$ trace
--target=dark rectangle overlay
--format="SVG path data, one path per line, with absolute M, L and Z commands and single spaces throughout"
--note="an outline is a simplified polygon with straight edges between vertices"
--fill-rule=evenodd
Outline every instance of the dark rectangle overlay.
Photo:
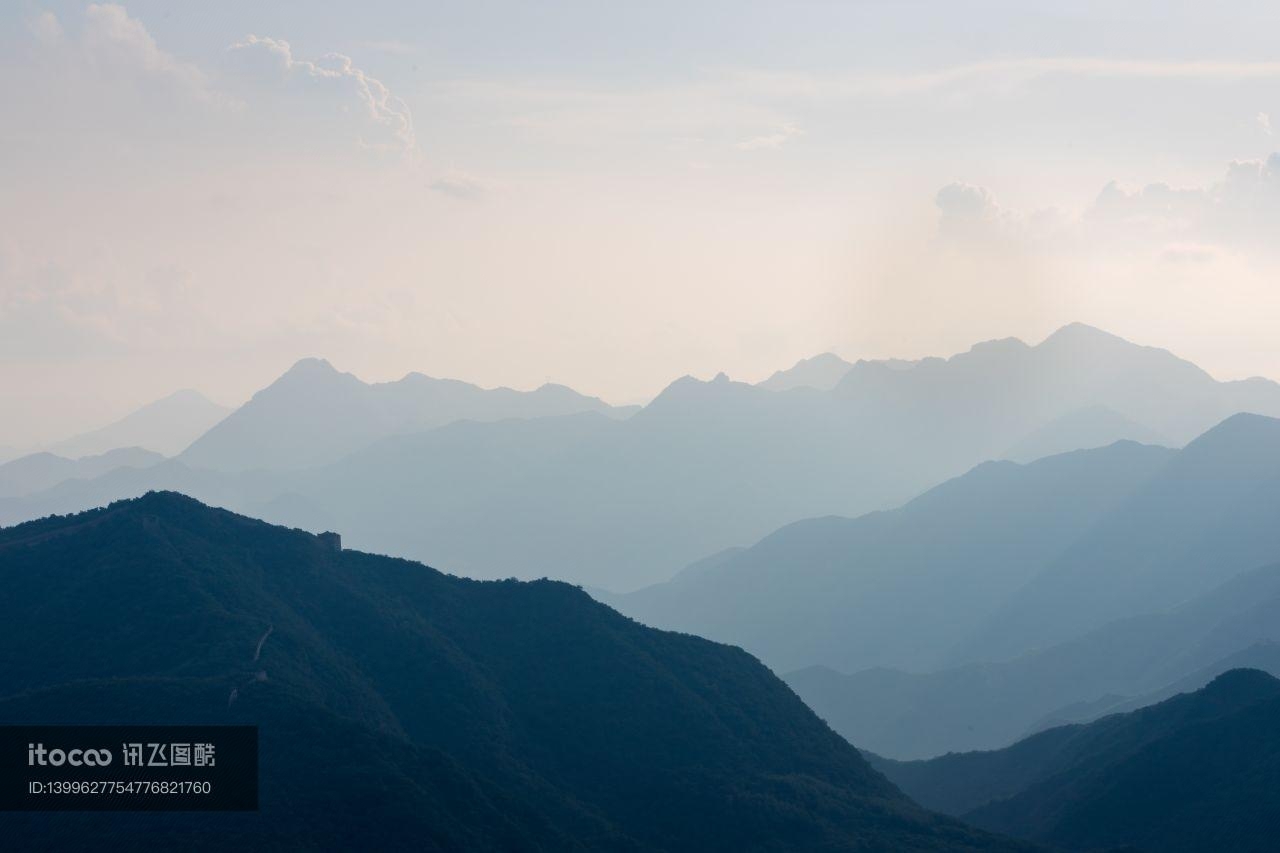
M 256 811 L 258 807 L 258 730 L 256 726 L 0 726 L 0 811 Z

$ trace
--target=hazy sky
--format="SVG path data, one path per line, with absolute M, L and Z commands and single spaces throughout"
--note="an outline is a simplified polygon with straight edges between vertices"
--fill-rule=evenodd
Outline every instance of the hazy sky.
M 648 2 L 644 3 L 134 2 L 124 6 L 13 1 L 0 12 L 0 444 L 31 445 L 90 427 L 182 386 L 237 404 L 301 357 L 318 354 L 370 381 L 414 371 L 524 388 L 555 380 L 621 403 L 645 398 L 682 373 L 753 379 L 828 348 L 848 357 L 947 354 L 980 339 L 1013 335 L 1033 340 L 1074 319 L 1176 351 L 1223 378 L 1280 374 L 1280 51 L 1276 3 Z

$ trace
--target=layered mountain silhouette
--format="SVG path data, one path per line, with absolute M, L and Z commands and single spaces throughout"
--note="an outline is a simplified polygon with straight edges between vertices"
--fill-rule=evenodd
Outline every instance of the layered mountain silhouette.
M 180 459 L 190 466 L 225 471 L 301 468 L 331 463 L 384 437 L 428 429 L 461 420 L 488 421 L 590 412 L 614 413 L 614 409 L 597 398 L 583 396 L 564 386 L 548 384 L 528 393 L 505 388 L 487 389 L 456 380 L 438 379 L 414 372 L 395 382 L 369 384 L 348 373 L 341 373 L 325 360 L 310 358 L 300 362 L 186 449 Z
M 1111 714 L 1131 712 L 1160 702 L 1179 694 L 1198 690 L 1208 684 L 1220 675 L 1234 669 L 1255 669 L 1280 678 L 1280 642 L 1273 640 L 1260 640 L 1228 656 L 1160 688 L 1132 697 L 1108 694 L 1093 702 L 1083 702 L 1064 707 L 1040 720 L 1033 726 L 1030 734 L 1059 726 L 1092 721 Z
M 261 727 L 261 810 L 239 815 L 23 814 L 6 818 L 6 831 L 39 848 L 79 843 L 118 848 L 512 850 L 1012 850 L 1019 846 L 918 808 L 818 719 L 766 668 L 739 649 L 642 627 L 561 582 L 475 582 L 445 575 L 419 564 L 339 549 L 333 541 L 251 520 L 172 493 L 153 493 L 108 508 L 0 529 L 0 646 L 15 653 L 0 656 L 0 721 L 57 723 L 251 723 Z
M 1280 794 L 1280 681 L 1257 670 L 1239 669 L 1226 672 L 1204 688 L 1131 713 L 1113 715 L 1084 726 L 1068 726 L 1045 731 L 1000 751 L 954 754 L 924 762 L 896 762 L 874 759 L 874 764 L 920 802 L 985 827 L 1071 850 L 1131 849 L 1169 851 L 1274 851 L 1280 820 L 1275 801 Z
M 1280 386 L 1268 382 L 1221 383 L 1164 351 L 1138 347 L 1087 327 L 1068 327 L 1035 347 L 1012 341 L 985 343 L 952 358 L 911 363 L 858 362 L 830 392 L 804 386 L 778 392 L 720 377 L 707 381 L 682 377 L 630 419 L 618 420 L 597 401 L 573 395 L 553 411 L 576 411 L 543 418 L 542 391 L 519 397 L 521 418 L 494 402 L 478 410 L 448 401 L 507 400 L 503 394 L 421 377 L 370 387 L 317 361 L 304 362 L 193 445 L 178 461 L 189 470 L 182 479 L 172 468 L 153 472 L 157 480 L 116 478 L 117 492 L 95 483 L 0 506 L 0 517 L 12 521 L 89 508 L 108 498 L 134 497 L 149 488 L 173 488 L 256 515 L 287 507 L 280 520 L 318 530 L 336 523 L 358 547 L 438 562 L 475 577 L 552 575 L 613 591 L 630 590 L 668 578 L 680 567 L 729 547 L 747 545 L 791 522 L 829 515 L 853 516 L 894 507 L 1036 436 L 1056 448 L 1088 445 L 1114 436 L 1093 417 L 1072 420 L 1071 414 L 1103 406 L 1127 423 L 1180 442 L 1194 424 L 1208 426 L 1240 409 L 1280 412 Z M 216 482 L 202 470 L 278 469 L 248 480 L 225 470 Z M 1070 425 L 1083 424 L 1073 440 Z
M 871 751 L 895 758 L 926 758 L 947 752 L 1004 747 L 1031 732 L 1064 722 L 1087 721 L 1109 713 L 1146 706 L 1176 693 L 1197 689 L 1221 673 L 1242 665 L 1280 673 L 1275 643 L 1280 642 L 1280 564 L 1244 573 L 1205 595 L 1172 610 L 1119 620 L 1073 641 L 1000 663 L 971 664 L 929 673 L 912 673 L 878 667 L 847 675 L 824 666 L 810 667 L 788 674 L 785 679 L 807 703 L 845 737 Z
M 157 400 L 106 426 L 59 442 L 45 449 L 53 454 L 73 458 L 100 455 L 119 448 L 139 447 L 165 456 L 176 455 L 233 411 L 211 401 L 197 391 L 185 389 Z
M 1094 405 L 1068 413 L 1043 425 L 1011 446 L 1002 456 L 1014 461 L 1025 462 L 1082 448 L 1102 447 L 1124 440 L 1156 445 L 1171 445 L 1168 438 L 1125 417 L 1107 406 Z
M 955 646 L 979 629 L 1001 601 L 1031 581 L 1066 548 L 1126 501 L 1176 453 L 1169 449 L 1125 443 L 1049 458 L 1024 466 L 1009 462 L 986 463 L 897 509 L 852 519 L 832 517 L 803 521 L 783 528 L 751 547 L 726 556 L 715 565 L 681 573 L 674 580 L 626 595 L 603 598 L 645 624 L 697 633 L 744 646 L 781 672 L 816 663 L 848 671 L 876 665 L 926 670 L 944 664 Z
M 1280 526 L 1275 523 L 1275 507 L 1280 505 L 1280 420 L 1243 414 L 1231 417 L 1182 449 L 1131 499 L 1111 513 L 1001 607 L 971 639 L 957 647 L 953 660 L 999 660 L 1064 641 L 1115 619 L 1174 606 L 1208 590 L 1239 571 L 1272 562 L 1280 552 Z
M 137 447 L 122 448 L 98 455 L 72 459 L 45 452 L 26 455 L 0 465 L 0 498 L 16 497 L 47 489 L 65 481 L 75 479 L 92 479 L 119 468 L 143 469 L 159 463 L 165 458 L 157 453 Z
M 906 371 L 878 362 L 859 362 L 843 378 L 834 392 L 858 401 L 862 407 L 892 421 L 909 436 L 925 438 L 939 418 L 949 426 L 941 436 L 949 445 L 977 444 L 983 458 L 1000 458 L 1038 431 L 1068 415 L 1102 406 L 1129 422 L 1180 445 L 1239 411 L 1280 416 L 1280 385 L 1263 378 L 1220 383 L 1194 365 L 1161 349 L 1136 345 L 1098 329 L 1077 323 L 1062 328 L 1034 347 L 1013 339 L 986 342 L 950 359 L 924 359 Z M 1068 449 L 1089 446 L 1071 441 Z
M 875 666 L 923 672 L 967 664 L 1008 660 L 1078 638 L 1113 621 L 1174 607 L 1280 555 L 1280 533 L 1271 508 L 1280 504 L 1280 420 L 1238 414 L 1178 452 L 1123 442 L 1105 448 L 1059 455 L 1022 466 L 1010 462 L 985 464 L 896 510 L 852 519 L 817 519 L 786 527 L 708 570 L 606 601 L 643 622 L 742 645 L 782 672 L 818 664 L 848 673 Z

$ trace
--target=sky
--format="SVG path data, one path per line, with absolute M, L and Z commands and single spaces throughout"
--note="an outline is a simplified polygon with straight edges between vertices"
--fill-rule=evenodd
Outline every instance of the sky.
M 94 427 L 179 388 L 196 388 L 220 403 L 237 405 L 304 356 L 319 356 L 371 382 L 415 372 L 526 389 L 554 380 L 617 403 L 644 401 L 681 374 L 754 380 L 824 350 L 852 358 L 951 354 L 983 339 L 1014 336 L 1033 342 L 1075 320 L 1178 353 L 1223 379 L 1280 373 L 1280 54 L 1276 3 L 798 2 L 263 2 L 89 4 L 14 0 L 0 12 L 0 445 L 34 447 Z

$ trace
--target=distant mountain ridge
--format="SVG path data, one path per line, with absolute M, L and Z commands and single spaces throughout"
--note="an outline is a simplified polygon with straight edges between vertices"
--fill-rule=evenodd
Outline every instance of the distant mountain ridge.
M 940 417 L 949 420 L 948 442 L 963 439 L 980 447 L 983 458 L 998 458 L 1046 424 L 1090 407 L 1106 407 L 1139 428 L 1167 438 L 1176 447 L 1230 416 L 1243 411 L 1280 417 L 1280 384 L 1262 379 L 1219 383 L 1198 367 L 1162 349 L 1136 345 L 1101 330 L 1077 323 L 1062 327 L 1034 347 L 1014 338 L 984 342 L 948 359 L 924 359 L 909 370 L 896 370 L 876 362 L 858 362 L 842 379 L 833 392 L 859 401 L 861 407 L 890 413 L 897 426 L 912 435 Z M 1089 446 L 1069 440 L 1062 450 Z M 1111 437 L 1137 439 L 1140 435 L 1120 435 Z
M 1224 673 L 1204 688 L 1131 713 L 1113 715 L 1086 725 L 1050 729 L 1000 751 L 948 755 L 925 762 L 893 762 L 873 758 L 873 763 L 924 805 L 962 816 L 977 825 L 1070 850 L 1096 850 L 1131 845 L 1134 849 L 1169 851 L 1273 851 L 1278 827 L 1275 802 L 1280 793 L 1280 681 L 1260 671 L 1241 669 Z
M 94 456 L 70 459 L 45 452 L 28 455 L 0 464 L 0 498 L 18 497 L 47 489 L 70 479 L 92 479 L 119 468 L 143 469 L 159 463 L 164 459 L 163 455 L 138 447 L 127 447 Z
M 1270 383 L 1219 383 L 1175 356 L 1083 328 L 1067 329 L 1034 347 L 1014 341 L 984 343 L 949 359 L 925 359 L 909 366 L 860 361 L 831 392 L 804 386 L 778 392 L 721 377 L 708 381 L 682 377 L 627 420 L 575 395 L 550 408 L 589 410 L 548 416 L 536 391 L 517 396 L 524 418 L 485 421 L 508 395 L 426 378 L 370 387 L 319 362 L 303 364 L 211 431 L 177 461 L 188 470 L 156 469 L 155 479 L 119 477 L 0 504 L 0 519 L 17 520 L 84 508 L 155 488 L 174 488 L 252 513 L 287 512 L 274 518 L 314 530 L 337 523 L 357 546 L 443 563 L 474 577 L 555 575 L 596 588 L 628 591 L 668 578 L 682 566 L 729 547 L 748 545 L 792 522 L 831 515 L 853 517 L 898 506 L 986 460 L 999 458 L 1028 436 L 1050 434 L 1056 449 L 1114 438 L 1116 423 L 1165 435 L 1174 443 L 1189 423 L 1215 423 L 1241 407 L 1280 411 L 1280 387 Z M 1099 433 L 1098 420 L 1073 421 L 1070 414 L 1104 406 L 1119 417 Z M 443 426 L 428 425 L 460 414 L 457 398 L 485 408 Z M 1160 389 L 1161 406 L 1149 404 L 1153 389 Z M 201 468 L 226 468 L 216 478 Z M 267 475 L 241 476 L 257 468 Z
M 791 368 L 777 371 L 758 385 L 769 390 L 778 391 L 785 391 L 797 388 L 811 388 L 824 391 L 834 388 L 853 365 L 836 355 L 828 352 L 798 362 Z
M 1175 451 L 1122 442 L 1107 448 L 1072 453 L 1020 465 L 1010 462 L 986 463 L 933 489 L 900 508 L 850 519 L 835 517 L 806 520 L 782 528 L 751 547 L 726 556 L 712 569 L 683 573 L 668 582 L 620 596 L 605 596 L 606 602 L 646 624 L 703 635 L 742 645 L 782 672 L 815 663 L 850 671 L 873 665 L 923 670 L 945 663 L 956 645 L 980 629 L 996 604 L 1029 582 L 1072 542 L 1118 506 L 1169 461 Z
M 419 431 L 461 420 L 485 421 L 552 416 L 588 412 L 612 414 L 615 409 L 597 398 L 583 396 L 564 386 L 548 384 L 527 393 L 506 388 L 486 389 L 456 380 L 433 378 L 414 372 L 395 382 L 367 384 L 348 373 L 339 372 L 323 359 L 304 359 L 186 449 L 179 458 L 187 465 L 225 471 L 302 468 L 333 462 L 380 439 L 397 434 Z
M 606 602 L 649 624 L 740 644 L 783 672 L 820 664 L 846 673 L 879 666 L 918 672 L 1012 659 L 1080 637 L 1117 619 L 1170 609 L 1280 555 L 1280 526 L 1274 525 L 1273 507 L 1280 505 L 1280 420 L 1236 414 L 1179 451 L 1121 442 L 1106 448 L 1063 454 L 1020 466 L 1009 462 L 984 464 L 895 510 L 858 517 L 813 519 L 784 527 L 694 578 L 682 577 L 625 595 L 605 596 Z
M 174 456 L 233 411 L 229 408 L 215 403 L 196 391 L 186 388 L 144 406 L 121 419 L 98 429 L 58 442 L 46 448 L 50 453 L 71 458 L 104 454 L 120 448 L 139 447 L 164 456 Z
M 1083 448 L 1102 447 L 1124 440 L 1147 444 L 1169 446 L 1175 443 L 1156 431 L 1138 424 L 1105 405 L 1092 405 L 1065 414 L 1045 424 L 1022 438 L 1002 453 L 1001 457 L 1022 463 Z
M 1001 748 L 1047 726 L 1095 719 L 1103 714 L 1142 707 L 1179 692 L 1198 689 L 1223 672 L 1242 665 L 1280 672 L 1280 564 L 1245 572 L 1208 593 L 1167 612 L 1145 614 L 1111 623 L 1072 641 L 997 663 L 972 663 L 922 674 L 876 667 L 847 675 L 825 667 L 810 667 L 784 675 L 789 685 L 839 733 L 873 752 L 892 758 L 922 759 L 949 752 Z
M 1051 646 L 1118 618 L 1172 607 L 1203 593 L 1241 571 L 1272 562 L 1280 552 L 1280 525 L 1275 524 L 1274 508 L 1280 505 L 1280 419 L 1239 413 L 1194 440 L 1170 459 L 1167 465 L 1120 507 L 993 613 L 985 626 L 957 648 L 952 661 L 1009 659 L 1031 648 Z
M 1026 848 L 927 812 L 908 800 L 817 718 L 771 673 L 742 650 L 639 626 L 564 583 L 468 582 L 416 563 L 344 550 L 321 538 L 209 508 L 179 494 L 154 493 L 80 515 L 45 519 L 0 531 L 0 647 L 25 651 L 0 657 L 0 722 L 38 719 L 45 723 L 184 722 L 257 724 L 262 753 L 261 810 L 241 815 L 65 814 L 26 813 L 6 816 L 6 830 L 35 848 L 196 849 L 655 850 L 791 850 L 1000 851 Z

